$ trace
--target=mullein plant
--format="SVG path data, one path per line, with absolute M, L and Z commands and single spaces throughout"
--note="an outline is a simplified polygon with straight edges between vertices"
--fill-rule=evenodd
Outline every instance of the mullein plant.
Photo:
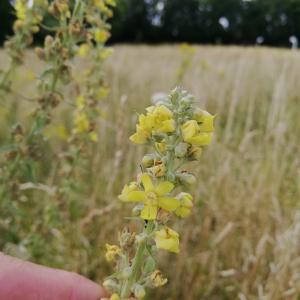
M 24 60 L 24 51 L 27 47 L 31 45 L 33 41 L 33 35 L 40 31 L 40 25 L 45 13 L 47 12 L 48 2 L 47 0 L 14 0 L 16 1 L 11 1 L 14 6 L 15 10 L 16 20 L 13 26 L 14 35 L 9 39 L 4 44 L 10 58 L 9 65 L 6 70 L 0 71 L 0 91 L 9 92 L 11 91 L 12 77 L 13 79 L 14 72 L 17 66 L 22 64 Z
M 46 143 L 48 126 L 52 121 L 52 117 L 56 107 L 66 99 L 65 87 L 74 82 L 72 71 L 72 59 L 89 53 L 95 62 L 85 82 L 79 86 L 85 91 L 87 98 L 82 95 L 78 96 L 75 104 L 73 136 L 80 134 L 93 142 L 97 141 L 95 119 L 100 116 L 97 107 L 97 101 L 100 97 L 104 98 L 107 94 L 107 89 L 104 85 L 103 74 L 100 70 L 103 62 L 111 53 L 111 49 L 104 48 L 104 44 L 109 37 L 109 26 L 106 19 L 112 16 L 111 7 L 115 5 L 113 0 L 89 0 L 85 1 L 77 0 L 72 2 L 67 0 L 55 0 L 50 2 L 41 0 L 18 0 L 15 4 L 16 14 L 18 18 L 17 23 L 26 29 L 26 20 L 42 7 L 49 13 L 56 25 L 50 28 L 44 25 L 38 25 L 54 32 L 54 35 L 46 35 L 43 48 L 37 47 L 35 51 L 38 57 L 46 63 L 45 69 L 40 73 L 37 87 L 38 93 L 36 100 L 37 106 L 32 115 L 31 128 L 26 129 L 20 124 L 13 130 L 12 139 L 16 146 L 10 155 L 17 164 L 25 164 L 27 169 L 36 177 L 35 165 L 31 162 L 39 160 L 39 154 Z M 37 22 L 42 22 L 42 15 L 38 15 L 32 22 L 38 27 Z M 74 140 L 71 136 L 69 149 L 73 149 Z
M 123 203 L 134 203 L 132 218 L 140 224 L 141 232 L 131 232 L 124 230 L 119 236 L 119 245 L 106 244 L 106 259 L 114 264 L 115 272 L 104 281 L 104 285 L 112 294 L 109 300 L 117 300 L 132 297 L 143 299 L 148 288 L 156 288 L 166 284 L 167 280 L 157 268 L 156 263 L 156 256 L 159 249 L 175 253 L 180 253 L 180 239 L 179 234 L 169 224 L 174 217 L 183 218 L 189 216 L 193 207 L 193 196 L 185 190 L 196 182 L 196 177 L 184 168 L 185 164 L 192 161 L 199 161 L 203 148 L 211 143 L 214 129 L 214 116 L 207 112 L 196 107 L 193 96 L 183 90 L 175 88 L 166 99 L 147 108 L 145 114 L 140 114 L 136 128 L 136 132 L 129 138 L 134 144 L 148 145 L 153 150 L 144 156 L 141 163 L 141 172 L 135 180 L 125 185 L 119 197 Z
M 78 140 L 98 142 L 97 129 L 97 121 L 102 112 L 100 108 L 103 104 L 101 101 L 107 98 L 109 90 L 105 81 L 105 75 L 103 71 L 103 63 L 113 52 L 112 48 L 106 47 L 105 44 L 110 36 L 110 26 L 107 21 L 112 17 L 113 13 L 111 8 L 115 6 L 115 0 L 96 0 L 88 2 L 84 7 L 86 21 L 90 25 L 86 32 L 87 38 L 80 45 L 77 51 L 78 56 L 89 59 L 92 63 L 84 72 L 84 78 L 80 77 L 77 84 L 78 95 L 77 95 L 72 134 L 72 138 Z
M 75 103 L 70 133 L 67 139 L 67 147 L 60 165 L 59 173 L 64 176 L 62 181 L 61 179 L 60 197 L 75 198 L 79 201 L 82 197 L 79 193 L 79 189 L 82 193 L 84 184 L 83 178 L 88 178 L 87 173 L 91 168 L 88 167 L 88 163 L 93 155 L 94 147 L 98 140 L 98 130 L 99 120 L 103 113 L 102 108 L 105 106 L 103 100 L 107 99 L 109 90 L 105 80 L 105 74 L 103 71 L 103 63 L 113 52 L 112 48 L 104 46 L 110 35 L 110 26 L 107 20 L 112 17 L 115 4 L 115 0 L 89 0 L 81 3 L 82 21 L 84 26 L 83 34 L 76 47 L 76 55 L 86 61 L 85 67 L 79 76 L 74 76 L 75 90 Z M 82 184 L 78 185 L 79 180 Z
M 177 71 L 176 84 L 178 85 L 182 84 L 182 82 L 186 74 L 192 63 L 195 53 L 195 47 L 192 46 L 192 45 L 185 43 L 184 43 L 179 46 L 180 53 L 182 57 L 182 60 L 180 65 Z
M 113 0 L 55 0 L 51 1 L 35 0 L 15 0 L 15 8 L 17 17 L 15 35 L 10 40 L 11 51 L 16 51 L 18 55 L 11 55 L 12 59 L 21 58 L 16 61 L 21 62 L 26 44 L 22 42 L 25 33 L 29 32 L 34 33 L 41 27 L 53 33 L 46 36 L 43 47 L 37 47 L 34 52 L 44 63 L 45 67 L 38 77 L 37 89 L 38 95 L 35 99 L 36 107 L 27 126 L 19 123 L 13 126 L 10 140 L 0 161 L 0 170 L 1 174 L 0 185 L 1 213 L 13 222 L 17 218 L 10 217 L 13 210 L 18 214 L 24 214 L 23 207 L 27 208 L 26 201 L 11 201 L 14 200 L 27 199 L 28 192 L 24 191 L 28 186 L 32 189 L 51 191 L 45 195 L 60 200 L 68 198 L 70 187 L 76 187 L 78 178 L 77 174 L 85 172 L 84 166 L 80 164 L 82 156 L 88 157 L 87 148 L 97 141 L 97 119 L 100 115 L 99 111 L 100 101 L 106 97 L 108 92 L 102 69 L 103 61 L 112 53 L 111 49 L 103 46 L 110 35 L 107 21 L 112 15 L 112 8 L 115 4 Z M 51 126 L 58 128 L 54 121 L 55 108 L 62 103 L 70 104 L 73 99 L 74 115 L 72 129 L 70 135 L 64 127 L 64 135 L 67 141 L 64 154 L 60 152 L 56 161 L 58 166 L 50 170 L 44 167 L 57 153 L 52 153 L 48 143 L 49 137 L 48 133 Z M 79 56 L 88 56 L 94 61 L 83 83 L 75 82 L 73 67 L 73 59 Z M 4 93 L 9 91 L 13 67 L 10 71 L 0 74 L 1 81 L 6 87 Z M 10 226 L 7 230 L 17 236 L 22 236 L 23 229 L 27 227 L 16 221 L 15 226 Z M 36 209 L 45 212 L 45 218 L 40 218 L 40 222 L 49 219 L 48 207 L 36 205 Z M 63 206 L 63 201 L 47 201 L 53 205 L 54 214 L 59 215 L 58 205 Z M 72 84 L 76 86 L 77 99 L 73 94 L 69 95 L 66 88 Z M 52 20 L 51 27 L 42 24 L 45 12 Z M 47 176 L 50 171 L 63 176 L 51 176 L 51 180 L 47 180 Z M 39 184 L 46 182 L 49 186 L 44 185 L 42 190 Z M 18 47 L 12 41 L 19 41 Z M 49 187 L 55 185 L 55 191 Z M 47 230 L 51 228 L 51 224 L 47 226 Z M 36 26 L 34 31 L 31 26 Z M 46 151 L 49 155 L 43 155 Z

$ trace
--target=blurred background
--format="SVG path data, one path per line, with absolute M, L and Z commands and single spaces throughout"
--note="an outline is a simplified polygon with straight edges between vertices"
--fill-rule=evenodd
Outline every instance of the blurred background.
M 139 162 L 147 151 L 146 147 L 133 145 L 127 138 L 134 132 L 137 113 L 141 113 L 159 93 L 167 93 L 178 84 L 194 95 L 199 106 L 217 115 L 214 142 L 204 151 L 202 160 L 191 169 L 199 180 L 191 192 L 195 199 L 195 208 L 191 217 L 174 222 L 174 227 L 181 235 L 181 254 L 177 255 L 161 252 L 159 258 L 160 268 L 169 279 L 168 285 L 151 293 L 148 299 L 181 300 L 300 300 L 300 294 L 300 109 L 300 54 L 297 49 L 300 32 L 300 0 L 164 0 L 119 0 L 112 23 L 112 36 L 109 41 L 115 51 L 103 66 L 110 92 L 103 104 L 103 113 L 99 119 L 99 142 L 94 145 L 85 167 L 66 203 L 60 203 L 51 192 L 63 178 L 54 178 L 58 168 L 60 155 L 67 147 L 66 136 L 70 130 L 74 107 L 73 85 L 63 86 L 67 101 L 63 102 L 52 115 L 52 122 L 47 129 L 48 141 L 39 158 L 42 164 L 37 182 L 52 188 L 43 190 L 29 188 L 19 191 L 14 201 L 0 199 L 0 248 L 7 253 L 47 265 L 79 272 L 99 282 L 113 270 L 104 258 L 104 242 L 117 243 L 117 228 L 121 228 L 126 221 L 122 218 L 131 214 L 130 205 L 124 205 L 116 199 L 125 184 L 134 179 L 139 169 Z M 12 87 L 15 92 L 1 98 L 0 117 L 0 143 L 1 173 L 6 161 L 4 145 L 8 143 L 11 131 L 16 123 L 29 124 L 30 117 L 37 104 L 28 100 L 38 98 L 36 85 L 45 64 L 37 58 L 33 50 L 28 48 L 23 65 L 18 68 L 13 78 Z M 11 34 L 11 26 L 14 19 L 12 8 L 6 0 L 0 0 L 1 40 Z M 69 61 L 76 82 L 84 82 L 84 68 L 92 63 L 89 57 Z M 6 50 L 0 50 L 0 69 L 6 69 L 9 60 Z M 37 44 L 41 43 L 44 31 L 34 36 Z
M 287 47 L 296 42 L 300 34 L 300 0 L 226 0 L 222 1 L 216 0 L 119 0 L 112 22 L 112 34 L 111 43 L 125 42 L 130 43 L 156 43 L 183 42 L 207 44 L 232 44 L 251 45 L 258 44 Z M 0 18 L 1 22 L 0 35 L 0 44 L 7 35 L 12 34 L 13 13 L 12 8 L 8 1 L 3 0 L 0 4 Z M 36 36 L 37 41 L 41 41 L 43 33 Z

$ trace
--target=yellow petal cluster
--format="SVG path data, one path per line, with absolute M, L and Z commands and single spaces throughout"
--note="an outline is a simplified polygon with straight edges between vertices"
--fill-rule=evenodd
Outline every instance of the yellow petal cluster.
M 86 43 L 82 44 L 79 47 L 78 51 L 78 55 L 82 57 L 85 57 L 90 53 L 91 49 L 90 45 Z
M 117 256 L 121 254 L 122 252 L 121 248 L 116 245 L 114 245 L 106 244 L 106 252 L 105 256 L 107 261 L 109 262 L 114 260 L 116 257 Z
M 119 295 L 115 293 L 111 295 L 110 300 L 120 300 L 121 299 Z
M 105 30 L 101 29 L 96 29 L 94 35 L 95 41 L 99 43 L 105 43 L 109 37 L 109 32 Z
M 128 185 L 126 184 L 123 189 L 121 193 L 118 197 L 121 201 L 125 202 L 129 202 L 130 200 L 128 198 L 129 193 L 133 191 L 138 191 L 139 185 L 138 187 L 138 183 L 134 181 L 135 182 L 130 182 Z
M 164 249 L 171 252 L 178 253 L 179 253 L 179 234 L 175 231 L 169 228 L 169 227 L 165 227 L 160 230 L 155 232 L 155 240 L 157 248 Z
M 152 283 L 155 287 L 159 287 L 165 285 L 167 283 L 168 279 L 163 277 L 161 272 L 159 270 L 155 270 L 150 276 L 151 281 Z
M 16 15 L 19 20 L 24 21 L 26 19 L 27 7 L 25 1 L 20 0 L 16 0 L 15 5 Z
M 196 109 L 194 115 L 194 119 L 186 121 L 181 127 L 182 135 L 184 141 L 193 145 L 198 146 L 205 146 L 210 144 L 212 140 L 212 133 L 214 130 L 214 116 L 204 110 Z
M 83 133 L 88 131 L 89 129 L 89 120 L 86 114 L 85 113 L 80 111 L 81 112 L 76 112 L 74 119 L 74 123 L 75 127 L 74 129 L 75 133 Z
M 179 206 L 179 200 L 175 198 L 167 196 L 172 191 L 174 187 L 173 183 L 166 181 L 161 182 L 157 185 L 154 185 L 151 178 L 148 174 L 144 173 L 141 177 L 141 181 L 145 190 L 136 190 L 135 185 L 124 186 L 122 193 L 119 197 L 122 201 L 128 202 L 138 202 L 143 204 L 144 206 L 141 212 L 141 218 L 148 220 L 152 220 L 156 219 L 158 210 L 160 208 L 166 211 L 171 212 L 176 210 Z
M 200 127 L 196 120 L 189 120 L 183 124 L 181 128 L 182 132 L 183 139 L 184 141 L 193 145 L 199 146 L 203 146 L 208 145 L 211 143 L 212 139 L 212 133 L 210 132 L 201 132 Z
M 194 119 L 198 122 L 200 130 L 200 131 L 205 132 L 213 132 L 214 130 L 214 120 L 215 116 L 212 115 L 208 112 L 204 110 L 198 109 L 196 109 L 194 113 Z
M 190 215 L 192 207 L 193 207 L 193 201 L 192 203 L 193 198 L 190 194 L 185 192 L 181 192 L 177 197 L 179 199 L 180 203 L 179 207 L 175 210 L 175 214 L 178 216 L 183 218 L 188 216 L 189 215 Z
M 136 127 L 136 133 L 131 136 L 130 139 L 133 142 L 137 144 L 145 144 L 152 135 L 152 134 L 163 133 L 169 133 L 174 132 L 175 128 L 175 124 L 172 113 L 166 106 L 162 105 L 152 106 L 147 108 L 147 115 L 141 114 L 139 117 L 139 122 Z

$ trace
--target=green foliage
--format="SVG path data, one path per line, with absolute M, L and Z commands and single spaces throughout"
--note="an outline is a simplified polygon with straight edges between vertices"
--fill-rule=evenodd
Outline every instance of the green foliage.
M 300 0 L 254 0 L 250 1 L 240 0 L 228 0 L 224 1 L 214 0 L 119 0 L 112 23 L 112 35 L 111 42 L 147 42 L 151 43 L 166 42 L 176 42 L 238 44 L 255 44 L 257 36 L 263 36 L 265 44 L 289 46 L 289 37 L 293 35 L 300 37 Z M 5 36 L 10 35 L 12 31 L 13 12 L 8 0 L 0 2 L 0 17 L 1 21 L 0 38 L 0 43 L 4 41 Z M 42 31 L 34 37 L 37 44 L 42 41 L 46 31 Z M 219 21 L 221 17 L 225 17 L 229 23 L 229 28 L 223 28 Z M 52 24 L 53 20 L 46 15 L 46 24 Z

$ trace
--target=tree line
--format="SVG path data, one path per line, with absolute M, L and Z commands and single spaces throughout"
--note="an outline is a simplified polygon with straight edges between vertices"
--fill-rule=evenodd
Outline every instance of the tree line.
M 289 46 L 290 42 L 300 36 L 300 0 L 174 0 L 119 0 L 112 21 L 112 32 L 111 43 L 123 42 L 130 43 L 160 43 L 179 42 L 219 44 L 262 44 L 276 46 Z M 0 41 L 10 34 L 13 20 L 13 10 L 8 0 L 2 0 L 0 4 Z

